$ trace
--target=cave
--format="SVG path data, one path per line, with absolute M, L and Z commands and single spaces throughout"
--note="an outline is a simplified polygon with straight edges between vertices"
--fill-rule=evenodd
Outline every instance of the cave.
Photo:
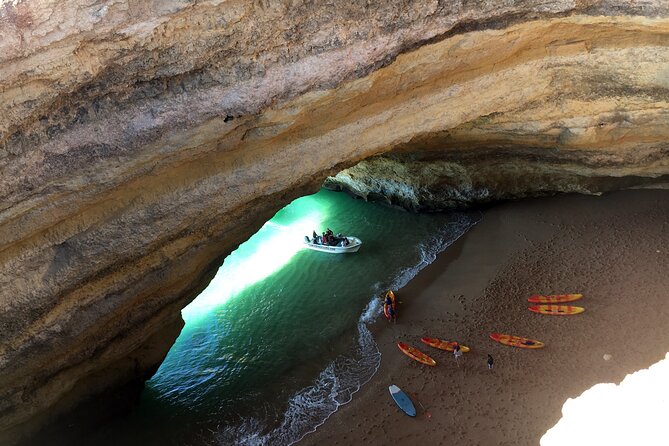
M 85 401 L 126 392 L 131 400 L 160 364 L 183 326 L 181 312 L 210 282 L 223 259 L 293 199 L 316 192 L 323 185 L 422 213 L 567 192 L 598 194 L 618 189 L 665 187 L 669 173 L 667 119 L 669 40 L 669 6 L 659 1 L 631 2 L 614 0 L 552 1 L 383 2 L 369 5 L 346 2 L 228 1 L 100 2 L 20 0 L 0 2 L 0 328 L 0 441 L 12 445 Z

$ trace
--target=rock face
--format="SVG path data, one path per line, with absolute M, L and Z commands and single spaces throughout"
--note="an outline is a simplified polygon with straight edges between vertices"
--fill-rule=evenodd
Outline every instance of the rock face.
M 324 186 L 334 190 L 343 190 L 369 201 L 380 201 L 415 211 L 424 212 L 438 211 L 453 208 L 481 205 L 502 200 L 536 197 L 562 192 L 594 194 L 620 189 L 646 187 L 665 188 L 669 182 L 665 167 L 657 169 L 661 153 L 652 154 L 651 159 L 639 160 L 632 153 L 627 157 L 618 157 L 614 151 L 604 154 L 597 152 L 560 153 L 555 150 L 548 150 L 519 145 L 518 147 L 486 147 L 473 151 L 454 148 L 448 152 L 426 153 L 421 150 L 408 154 L 395 154 L 373 157 L 339 173 L 325 181 Z M 606 162 L 589 162 L 603 155 L 610 159 Z
M 497 0 L 356 2 L 131 0 L 0 0 L 0 415 L 0 442 L 10 445 L 58 415 L 103 392 L 146 380 L 160 363 L 181 327 L 180 310 L 204 287 L 224 257 L 291 199 L 316 190 L 328 176 L 367 160 L 337 176 L 337 183 L 364 195 L 381 194 L 408 207 L 421 209 L 562 190 L 596 192 L 612 188 L 663 183 L 669 173 L 669 6 L 663 0 Z

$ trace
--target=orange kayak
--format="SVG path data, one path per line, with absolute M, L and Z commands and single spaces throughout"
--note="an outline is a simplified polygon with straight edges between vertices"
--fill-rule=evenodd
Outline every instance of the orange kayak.
M 424 337 L 420 339 L 424 343 L 432 347 L 443 350 L 452 352 L 454 350 L 454 346 L 458 343 L 454 342 L 446 341 L 435 338 Z M 463 353 L 469 352 L 470 348 L 461 344 L 460 343 L 460 348 Z
M 490 336 L 491 339 L 502 344 L 511 346 L 515 347 L 524 348 L 535 349 L 544 347 L 544 343 L 536 340 L 521 337 L 505 334 L 496 333 L 492 333 Z
M 586 310 L 582 307 L 573 306 L 565 305 L 534 305 L 527 308 L 531 311 L 539 314 L 552 315 L 572 315 L 581 313 Z
M 431 366 L 436 366 L 436 361 L 429 356 L 425 354 L 419 350 L 409 345 L 402 342 L 398 342 L 397 345 L 400 350 L 405 354 L 411 358 L 419 362 Z
M 386 297 L 390 297 L 392 304 L 391 306 L 395 313 L 395 317 L 397 317 L 397 307 L 396 298 L 392 290 L 389 290 L 384 296 L 384 314 L 386 318 L 390 320 L 391 316 L 390 315 L 389 309 L 389 305 L 385 304 L 385 299 Z
M 544 303 L 548 304 L 563 303 L 575 301 L 580 299 L 584 296 L 581 294 L 574 294 L 552 295 L 541 295 L 537 294 L 529 297 L 527 302 L 534 303 Z

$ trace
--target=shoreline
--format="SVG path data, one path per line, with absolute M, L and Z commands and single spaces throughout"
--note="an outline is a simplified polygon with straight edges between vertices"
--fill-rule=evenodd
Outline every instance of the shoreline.
M 500 204 L 483 211 L 483 218 L 396 293 L 400 302 L 396 326 L 381 318 L 369 327 L 382 355 L 380 368 L 368 383 L 313 433 L 303 438 L 297 445 L 336 444 L 387 444 L 390 437 L 397 444 L 482 444 L 537 445 L 542 435 L 560 419 L 563 403 L 600 382 L 620 382 L 626 375 L 661 360 L 669 348 L 662 334 L 669 328 L 669 312 L 662 308 L 664 292 L 669 286 L 665 265 L 669 264 L 669 230 L 664 223 L 669 220 L 669 190 L 636 190 L 618 192 L 599 197 L 570 195 Z M 535 315 L 526 310 L 526 298 L 533 293 L 557 294 L 581 292 L 586 296 L 576 304 L 587 308 L 584 314 L 565 318 Z M 418 341 L 423 335 L 458 341 L 472 348 L 458 367 L 450 353 L 432 349 Z M 488 339 L 489 333 L 497 331 L 534 338 L 547 343 L 544 349 L 531 351 L 503 346 Z M 391 400 L 386 387 L 394 383 L 411 395 L 419 414 L 414 420 L 403 415 Z M 431 368 L 408 359 L 394 346 L 397 341 L 407 342 L 432 356 L 439 364 Z M 489 372 L 485 363 L 488 352 L 495 358 L 495 368 Z M 603 359 L 605 352 L 614 356 L 610 362 Z M 643 349 L 634 340 L 643 337 Z

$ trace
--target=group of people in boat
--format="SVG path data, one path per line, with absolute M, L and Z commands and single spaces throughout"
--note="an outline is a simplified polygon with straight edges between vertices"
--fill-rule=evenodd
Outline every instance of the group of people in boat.
M 319 236 L 314 229 L 311 240 L 308 236 L 305 236 L 305 240 L 310 243 L 321 245 L 332 246 L 347 246 L 351 243 L 348 238 L 339 233 L 335 236 L 331 229 L 327 228 L 328 229 Z

